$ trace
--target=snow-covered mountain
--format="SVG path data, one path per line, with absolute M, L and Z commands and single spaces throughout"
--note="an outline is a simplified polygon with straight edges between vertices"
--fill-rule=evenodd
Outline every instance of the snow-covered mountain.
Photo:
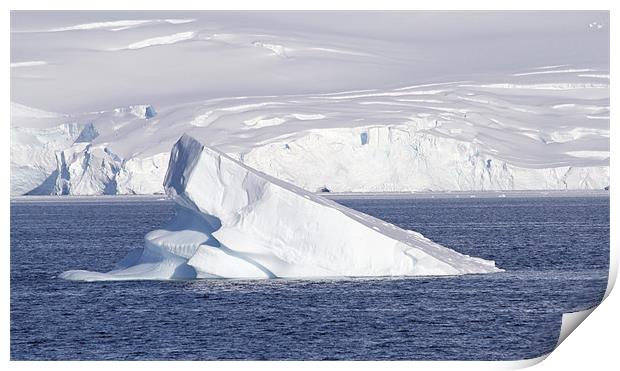
M 536 189 L 599 189 L 609 185 L 609 25 L 607 12 L 547 12 L 477 13 L 413 12 L 393 13 L 195 12 L 189 13 L 133 12 L 13 12 L 11 39 L 11 194 L 161 194 L 171 147 L 185 132 L 259 170 L 312 191 L 374 191 Z

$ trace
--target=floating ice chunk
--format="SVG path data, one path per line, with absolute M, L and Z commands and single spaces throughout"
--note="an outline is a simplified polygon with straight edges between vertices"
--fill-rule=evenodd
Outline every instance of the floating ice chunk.
M 174 146 L 164 184 L 168 195 L 177 202 L 177 214 L 167 227 L 147 234 L 142 254 L 130 265 L 124 263 L 121 268 L 103 274 L 84 271 L 72 271 L 61 273 L 60 278 L 76 280 L 178 279 L 199 278 L 251 278 L 369 276 L 455 275 L 471 273 L 489 273 L 502 271 L 491 261 L 467 256 L 439 245 L 414 233 L 392 226 L 385 226 L 383 221 L 353 210 L 252 169 L 216 150 L 205 146 L 189 136 L 183 136 Z

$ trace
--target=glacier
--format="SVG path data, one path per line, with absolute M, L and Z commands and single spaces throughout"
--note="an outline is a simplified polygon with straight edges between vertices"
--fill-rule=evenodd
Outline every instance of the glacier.
M 173 147 L 164 185 L 168 195 L 177 205 L 175 217 L 163 228 L 146 234 L 144 248 L 133 251 L 112 271 L 105 273 L 78 270 L 63 272 L 59 278 L 84 281 L 111 280 L 223 278 L 246 279 L 336 277 L 462 275 L 501 272 L 494 262 L 464 255 L 433 242 L 416 232 L 401 229 L 394 225 L 354 210 L 252 169 L 219 151 L 204 145 L 186 134 Z
M 491 88 L 455 82 L 432 87 L 420 86 L 365 92 L 322 95 L 267 97 L 239 97 L 192 102 L 156 109 L 148 105 L 118 108 L 93 114 L 32 119 L 22 126 L 23 118 L 14 116 L 12 124 L 12 193 L 76 195 L 127 194 L 160 194 L 168 160 L 168 149 L 181 134 L 187 133 L 223 151 L 249 166 L 313 192 L 326 188 L 336 192 L 367 192 L 602 189 L 609 185 L 609 85 L 580 85 L 558 89 L 523 88 L 517 96 L 512 89 L 500 87 Z M 52 122 L 40 129 L 28 127 L 29 122 Z M 39 186 L 51 175 L 48 188 Z
M 184 132 L 253 168 L 313 192 L 325 189 L 335 192 L 374 192 L 603 189 L 609 186 L 610 117 L 609 68 L 609 17 L 607 12 L 372 12 L 319 13 L 311 12 L 179 12 L 172 20 L 163 12 L 60 13 L 15 12 L 11 25 L 11 195 L 34 194 L 60 195 L 161 194 L 171 147 Z

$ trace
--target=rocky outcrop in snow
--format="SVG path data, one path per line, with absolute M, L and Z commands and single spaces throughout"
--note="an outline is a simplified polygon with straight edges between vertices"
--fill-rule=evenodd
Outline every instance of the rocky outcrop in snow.
M 243 278 L 379 276 L 451 275 L 500 272 L 491 261 L 466 256 L 432 242 L 418 233 L 404 230 L 375 218 L 348 208 L 256 171 L 216 150 L 205 146 L 189 136 L 183 136 L 173 148 L 165 182 L 166 191 L 177 203 L 177 214 L 167 227 L 148 233 L 142 251 L 132 252 L 120 268 L 107 273 L 80 271 L 69 271 L 62 274 L 62 278 L 76 280 L 183 279 L 194 278 Z

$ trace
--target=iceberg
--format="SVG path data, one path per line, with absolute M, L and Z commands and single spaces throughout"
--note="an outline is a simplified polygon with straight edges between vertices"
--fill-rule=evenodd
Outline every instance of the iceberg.
M 187 134 L 177 141 L 172 150 L 164 184 L 167 193 L 176 203 L 176 214 L 166 227 L 146 234 L 143 248 L 132 251 L 114 270 L 104 273 L 77 270 L 61 273 L 60 278 L 72 280 L 124 280 L 220 278 L 244 279 L 448 275 L 492 273 L 502 271 L 491 261 L 464 255 L 435 243 L 416 232 L 403 229 L 347 207 L 255 170 L 217 150 L 204 145 Z

